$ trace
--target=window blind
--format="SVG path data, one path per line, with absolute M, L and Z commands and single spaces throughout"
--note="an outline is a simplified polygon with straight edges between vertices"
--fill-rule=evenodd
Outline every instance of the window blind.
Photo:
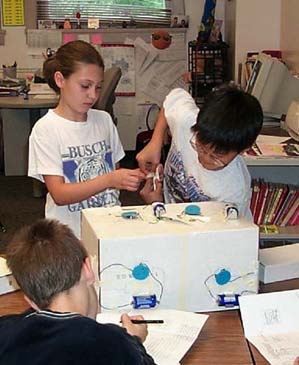
M 169 26 L 171 18 L 171 10 L 166 8 L 164 0 L 87 0 L 83 1 L 73 0 L 37 0 L 37 20 L 46 20 L 48 19 L 59 22 L 63 22 L 65 18 L 69 18 L 74 21 L 76 20 L 75 14 L 79 11 L 81 16 L 80 21 L 81 23 L 87 22 L 87 18 L 99 18 L 101 23 L 121 23 L 125 21 L 129 23 L 133 21 L 137 24 L 148 24 L 162 26 Z

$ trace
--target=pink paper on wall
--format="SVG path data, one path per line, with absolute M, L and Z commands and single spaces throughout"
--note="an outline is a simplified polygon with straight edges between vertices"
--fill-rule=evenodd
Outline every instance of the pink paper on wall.
M 76 34 L 68 33 L 64 34 L 63 35 L 63 44 L 65 44 L 72 41 L 76 40 Z
M 91 44 L 96 45 L 101 45 L 103 41 L 102 35 L 100 34 L 91 34 L 90 37 Z

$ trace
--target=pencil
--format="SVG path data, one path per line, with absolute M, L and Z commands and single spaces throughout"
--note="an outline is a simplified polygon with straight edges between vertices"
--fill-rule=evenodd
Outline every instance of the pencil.
M 163 324 L 164 322 L 164 320 L 144 320 L 132 319 L 132 321 L 131 319 L 132 323 L 137 324 Z
M 163 324 L 164 322 L 164 320 L 143 320 L 133 319 L 130 321 L 134 324 Z

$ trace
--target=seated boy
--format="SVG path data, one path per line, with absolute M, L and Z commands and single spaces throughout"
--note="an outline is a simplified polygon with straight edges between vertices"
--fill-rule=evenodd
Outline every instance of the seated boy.
M 0 320 L 0 353 L 1 363 L 6 365 L 19 364 L 50 364 L 61 365 L 70 364 L 74 365 L 125 364 L 129 365 L 138 364 L 154 364 L 153 360 L 146 352 L 142 344 L 147 334 L 147 326 L 139 324 L 133 324 L 130 317 L 124 313 L 121 318 L 123 328 L 112 324 L 100 324 L 95 321 L 98 305 L 98 301 L 94 287 L 94 274 L 92 270 L 90 260 L 84 247 L 68 227 L 54 220 L 40 220 L 31 226 L 23 229 L 16 234 L 8 246 L 7 255 L 7 263 L 23 292 L 26 300 L 32 309 L 20 315 L 3 316 Z M 138 315 L 135 319 L 143 319 Z
M 190 94 L 182 89 L 174 89 L 167 96 L 161 109 L 151 141 L 137 156 L 137 160 L 141 169 L 145 172 L 154 171 L 160 160 L 160 153 L 164 134 L 168 126 L 173 137 L 164 170 L 164 197 L 166 203 L 195 202 L 214 200 L 237 204 L 240 215 L 245 215 L 250 218 L 251 214 L 249 208 L 251 178 L 245 163 L 240 154 L 250 148 L 262 128 L 263 116 L 262 108 L 256 98 L 234 86 L 229 85 L 218 89 L 210 93 L 201 109 L 199 110 Z M 140 194 L 147 203 L 163 200 L 161 184 L 156 184 L 157 190 L 152 190 L 152 181 L 148 180 Z

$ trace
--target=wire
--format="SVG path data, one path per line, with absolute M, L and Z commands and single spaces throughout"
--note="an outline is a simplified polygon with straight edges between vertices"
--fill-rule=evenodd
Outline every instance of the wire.
M 128 267 L 123 264 L 119 263 L 115 263 L 111 264 L 107 266 L 100 271 L 100 275 L 106 270 L 109 268 L 113 267 L 114 266 L 120 266 L 132 272 L 133 271 L 132 269 Z
M 160 294 L 157 300 L 158 303 L 162 302 L 161 301 L 164 290 L 162 282 L 153 274 L 150 268 L 147 264 L 143 263 L 142 264 L 148 268 L 150 275 L 159 285 L 160 287 Z M 112 263 L 107 266 L 100 271 L 100 275 L 106 270 L 112 267 L 116 266 L 120 266 L 126 269 L 131 272 L 133 272 L 133 269 L 123 264 L 119 263 Z M 106 310 L 111 310 L 126 307 L 132 305 L 133 301 L 129 303 L 120 305 L 113 307 L 108 307 L 101 304 L 100 303 L 100 307 Z
M 210 295 L 214 300 L 217 300 L 217 296 L 215 296 L 211 290 L 208 285 L 208 282 L 211 278 L 216 276 L 216 273 L 215 273 L 213 274 L 212 274 L 205 279 L 204 284 Z M 229 280 L 226 284 L 228 284 L 234 282 L 238 280 L 246 277 L 250 275 L 254 275 L 256 273 L 254 272 L 250 272 L 243 275 L 241 275 Z M 256 293 L 253 291 L 248 290 L 244 290 L 239 294 L 241 295 L 246 292 L 251 293 Z

